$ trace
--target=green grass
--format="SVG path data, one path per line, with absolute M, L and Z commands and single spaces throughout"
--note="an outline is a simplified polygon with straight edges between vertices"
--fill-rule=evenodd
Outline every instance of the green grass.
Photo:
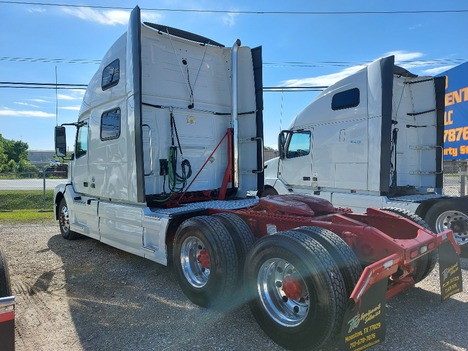
M 52 210 L 53 208 L 53 190 L 46 190 L 45 194 L 46 196 L 46 203 L 44 208 L 43 190 L 9 190 L 7 191 L 0 191 L 0 211 L 5 210 L 16 210 L 45 209 Z
M 4 221 L 25 222 L 40 222 L 48 220 L 53 220 L 54 216 L 53 212 L 40 212 L 36 210 L 16 210 L 18 211 L 4 212 L 0 212 L 0 222 Z

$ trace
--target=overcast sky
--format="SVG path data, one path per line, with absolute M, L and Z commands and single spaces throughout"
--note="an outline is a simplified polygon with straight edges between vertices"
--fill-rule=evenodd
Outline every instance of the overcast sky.
M 125 32 L 130 9 L 137 5 L 141 6 L 143 20 L 166 25 L 203 35 L 230 47 L 238 37 L 244 46 L 263 46 L 264 86 L 275 87 L 328 85 L 360 69 L 363 65 L 383 56 L 396 55 L 397 63 L 418 75 L 435 75 L 468 60 L 468 1 L 432 0 L 394 1 L 374 0 L 352 1 L 271 0 L 267 1 L 209 1 L 173 0 L 151 1 L 60 0 L 56 2 L 0 1 L 0 81 L 15 83 L 55 83 L 56 79 L 59 84 L 87 84 L 98 67 L 99 61 L 117 38 Z M 26 141 L 32 149 L 53 149 L 53 129 L 55 124 L 76 121 L 83 90 L 68 90 L 11 88 L 12 85 L 0 84 L 0 132 L 5 138 Z M 294 116 L 313 100 L 318 92 L 264 92 L 265 145 L 275 146 L 279 130 L 287 128 Z

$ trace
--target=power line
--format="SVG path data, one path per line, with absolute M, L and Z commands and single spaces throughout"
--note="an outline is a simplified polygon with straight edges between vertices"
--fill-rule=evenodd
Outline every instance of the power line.
M 263 87 L 263 91 L 266 92 L 313 92 L 322 91 L 328 87 L 329 86 L 299 86 L 295 87 L 293 86 L 283 87 L 279 86 L 281 87 Z
M 101 60 L 85 59 L 79 59 L 51 58 L 45 58 L 23 57 L 19 57 L 1 56 L 0 61 L 20 62 L 43 63 L 59 63 L 82 64 L 100 64 Z
M 385 11 L 257 11 L 235 10 L 224 10 L 202 9 L 181 9 L 159 8 L 144 8 L 140 8 L 145 11 L 174 12 L 205 13 L 239 14 L 254 15 L 389 15 L 412 14 L 430 14 L 453 13 L 464 13 L 468 12 L 468 9 L 457 9 L 435 10 L 407 10 Z M 83 8 L 101 9 L 106 10 L 110 9 L 117 10 L 132 10 L 133 8 L 129 7 L 109 6 L 87 5 L 79 5 L 55 3 L 34 2 L 12 1 L 0 1 L 0 3 L 6 4 L 23 5 L 48 6 L 60 7 Z
M 341 67 L 362 66 L 367 65 L 373 61 L 363 61 L 359 62 L 345 61 L 313 61 L 309 62 L 299 61 L 287 61 L 285 62 L 264 62 L 263 65 L 269 67 L 298 67 L 302 68 L 319 67 L 326 67 L 330 66 L 335 67 Z M 408 60 L 398 61 L 398 65 L 412 64 L 420 66 L 425 65 L 441 65 L 454 64 L 456 65 L 461 64 L 467 61 L 467 59 L 459 58 L 449 58 L 445 59 L 430 59 L 412 60 Z
M 72 90 L 85 90 L 88 84 L 80 84 L 58 83 L 60 84 L 53 83 L 49 83 L 27 82 L 0 82 L 0 88 L 19 89 L 49 89 Z

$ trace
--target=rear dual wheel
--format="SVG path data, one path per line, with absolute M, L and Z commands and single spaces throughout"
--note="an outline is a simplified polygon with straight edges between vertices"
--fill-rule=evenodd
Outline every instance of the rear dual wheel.
M 212 216 L 219 220 L 224 226 L 227 230 L 233 240 L 236 250 L 238 261 L 238 265 L 239 279 L 242 280 L 243 278 L 243 272 L 245 260 L 248 253 L 254 243 L 254 236 L 249 226 L 238 216 L 234 214 L 230 213 L 219 213 Z
M 178 281 L 185 295 L 194 303 L 201 306 L 212 306 L 228 300 L 234 292 L 239 290 L 241 275 L 246 255 L 253 243 L 253 236 L 247 224 L 239 217 L 233 214 L 225 213 L 212 216 L 202 216 L 191 218 L 183 222 L 177 231 L 174 241 L 173 260 Z
M 345 284 L 339 269 L 331 255 L 313 236 L 293 230 L 261 238 L 254 245 L 247 258 L 245 269 L 245 278 L 249 295 L 251 311 L 260 326 L 275 342 L 287 348 L 294 349 L 313 349 L 325 344 L 338 328 L 346 307 L 347 297 Z
M 345 285 L 347 297 L 349 297 L 354 289 L 354 288 L 362 273 L 362 267 L 357 257 L 350 247 L 346 243 L 346 242 L 334 233 L 329 230 L 322 228 L 310 226 L 296 228 L 295 230 L 312 237 L 324 247 L 333 258 L 339 269 L 343 278 Z

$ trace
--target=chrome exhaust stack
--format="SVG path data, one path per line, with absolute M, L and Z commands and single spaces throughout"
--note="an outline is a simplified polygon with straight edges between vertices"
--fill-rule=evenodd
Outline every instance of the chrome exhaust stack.
M 240 38 L 239 40 L 238 38 L 232 47 L 231 55 L 232 63 L 232 78 L 231 82 L 232 98 L 232 108 L 231 112 L 232 116 L 233 140 L 233 151 L 234 155 L 233 170 L 233 187 L 237 189 L 239 188 L 239 148 L 238 125 L 238 51 L 241 44 Z

